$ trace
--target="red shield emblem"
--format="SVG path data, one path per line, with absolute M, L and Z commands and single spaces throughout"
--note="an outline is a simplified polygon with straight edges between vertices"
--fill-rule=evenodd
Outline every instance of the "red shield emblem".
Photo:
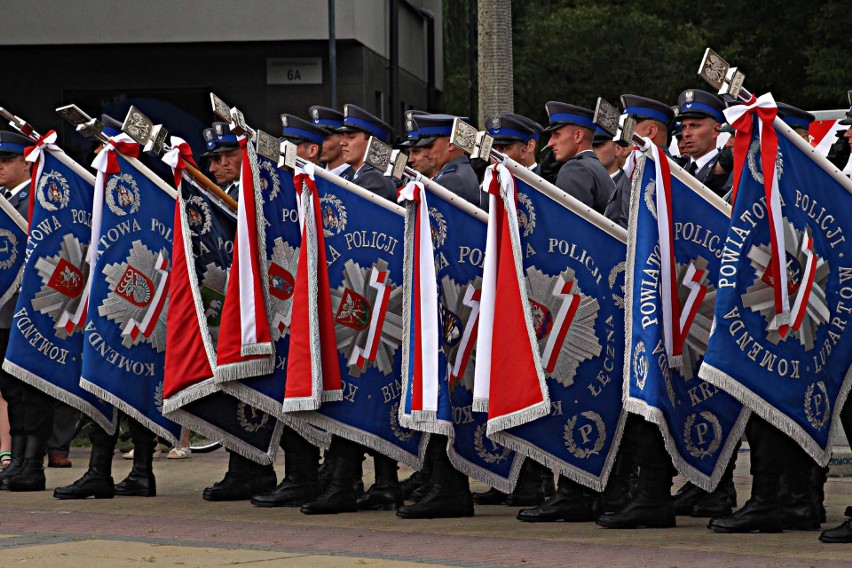
M 545 306 L 529 298 L 529 300 L 532 318 L 537 339 L 540 340 L 547 336 L 551 330 L 553 325 L 553 317 L 549 309 Z
M 147 306 L 151 300 L 154 287 L 152 281 L 146 276 L 133 267 L 128 265 L 121 279 L 116 286 L 115 291 L 117 294 L 129 302 L 139 307 Z
M 73 299 L 81 295 L 85 282 L 82 272 L 75 266 L 61 257 L 47 284 L 51 288 L 57 291 L 67 297 Z
M 268 279 L 269 279 L 269 291 L 274 297 L 284 301 L 289 299 L 293 296 L 295 283 L 293 275 L 281 266 L 275 263 L 270 264 Z
M 795 295 L 798 290 L 803 271 L 799 262 L 795 257 L 787 254 L 787 264 L 786 268 L 787 272 L 787 286 L 789 295 Z M 773 278 L 772 273 L 774 269 L 775 258 L 772 258 L 767 266 L 761 279 L 768 287 L 773 287 Z
M 357 331 L 362 331 L 368 327 L 371 314 L 370 306 L 366 299 L 360 295 L 347 288 L 344 292 L 342 299 L 335 318 L 336 322 Z

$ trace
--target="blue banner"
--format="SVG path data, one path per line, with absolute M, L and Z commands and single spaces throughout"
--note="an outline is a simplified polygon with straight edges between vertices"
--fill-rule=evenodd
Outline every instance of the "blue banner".
M 523 260 L 534 330 L 541 353 L 551 404 L 550 415 L 494 435 L 495 440 L 594 490 L 602 491 L 616 456 L 626 416 L 622 406 L 622 371 L 624 348 L 624 298 L 625 244 L 616 238 L 519 179 L 515 178 L 520 237 L 519 250 Z
M 676 469 L 694 484 L 710 492 L 717 485 L 744 430 L 749 413 L 738 401 L 722 390 L 698 378 L 698 369 L 704 357 L 713 322 L 713 309 L 723 245 L 730 219 L 728 206 L 720 200 L 713 203 L 686 185 L 674 175 L 670 176 L 671 216 L 678 300 L 682 311 L 677 326 L 684 325 L 679 332 L 685 335 L 680 366 L 670 365 L 665 345 L 660 244 L 656 199 L 657 186 L 655 162 L 649 157 L 638 160 L 631 210 L 627 268 L 627 351 L 624 372 L 627 409 L 658 425 Z
M 415 468 L 421 467 L 424 435 L 400 425 L 398 417 L 401 398 L 401 380 L 404 231 L 404 216 L 318 176 L 316 182 L 319 193 L 343 391 L 343 401 L 324 402 L 318 411 L 299 413 L 299 417 L 331 433 L 361 444 Z
M 162 416 L 163 389 L 166 337 L 166 319 L 174 217 L 174 198 L 124 158 L 119 156 L 120 172 L 108 176 L 103 198 L 103 209 L 92 214 L 101 215 L 100 236 L 97 242 L 98 255 L 92 278 L 83 352 L 82 387 L 108 401 L 161 437 L 177 445 L 181 426 Z
M 715 309 L 715 326 L 699 376 L 737 397 L 742 403 L 798 442 L 819 463 L 824 466 L 831 456 L 831 434 L 850 388 L 852 349 L 852 327 L 846 325 L 852 313 L 852 262 L 849 238 L 852 227 L 850 184 L 827 173 L 836 170 L 824 159 L 800 148 L 791 140 L 797 135 L 775 120 L 778 137 L 777 176 L 780 193 L 788 290 L 792 314 L 790 327 L 772 328 L 775 312 L 773 301 L 772 259 L 763 173 L 760 158 L 761 146 L 756 126 L 741 176 L 727 236 L 723 246 Z
M 473 387 L 476 353 L 475 349 L 487 225 L 485 212 L 479 220 L 437 195 L 429 192 L 428 198 L 429 214 L 439 295 L 440 348 L 438 352 L 439 383 L 437 415 L 433 429 L 422 428 L 419 423 L 414 423 L 414 428 L 449 436 L 448 455 L 456 469 L 503 492 L 512 492 L 525 457 L 494 442 L 486 436 L 487 413 L 473 411 Z M 410 409 L 411 391 L 407 389 L 406 405 Z
M 42 152 L 43 170 L 35 189 L 35 199 L 29 239 L 19 241 L 20 246 L 26 243 L 24 271 L 3 368 L 16 377 L 83 412 L 108 431 L 114 431 L 116 416 L 114 408 L 80 386 L 81 355 L 83 351 L 84 297 L 89 268 L 86 258 L 91 236 L 93 183 L 76 172 L 67 156 L 51 150 Z
M 25 258 L 25 250 L 27 239 L 27 219 L 18 212 L 4 197 L 0 196 L 2 203 L 0 210 L 0 308 L 10 301 L 18 291 L 21 281 Z M 29 192 L 25 189 L 19 197 L 28 202 Z

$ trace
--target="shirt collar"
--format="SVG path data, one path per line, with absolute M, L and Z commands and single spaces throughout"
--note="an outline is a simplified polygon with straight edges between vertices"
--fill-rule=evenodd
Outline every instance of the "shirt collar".
M 697 159 L 693 160 L 696 164 L 696 171 L 701 170 L 708 163 L 714 158 L 716 157 L 719 151 L 714 148 L 714 149 Z

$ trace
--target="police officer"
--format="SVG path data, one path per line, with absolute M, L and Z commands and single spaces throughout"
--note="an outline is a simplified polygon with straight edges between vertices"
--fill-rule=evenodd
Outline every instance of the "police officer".
M 477 176 L 470 164 L 470 160 L 463 150 L 450 143 L 453 125 L 456 116 L 445 114 L 425 114 L 416 116 L 416 121 L 419 126 L 419 135 L 422 146 L 426 152 L 426 158 L 438 172 L 434 180 L 465 200 L 481 208 L 485 209 L 485 200 L 481 194 Z
M 211 127 L 204 130 L 203 135 L 207 149 L 200 157 L 208 159 L 208 169 L 217 184 L 224 190 L 227 195 L 235 200 L 239 198 L 239 184 L 241 169 L 242 151 L 236 134 L 231 131 L 229 125 L 223 122 L 214 122 Z
M 116 495 L 151 497 L 156 496 L 156 481 L 153 471 L 153 455 L 156 448 L 156 437 L 152 432 L 135 419 L 126 416 L 128 428 L 133 444 L 133 464 L 127 477 L 116 485 L 111 475 L 113 456 L 118 439 L 119 431 L 110 434 L 94 422 L 88 423 L 82 430 L 87 431 L 92 447 L 87 471 L 77 480 L 69 485 L 55 488 L 53 497 L 59 499 L 112 498 Z M 104 134 L 110 137 L 118 136 L 121 132 L 121 123 L 108 115 L 104 114 L 100 117 Z M 94 152 L 99 153 L 103 147 L 99 144 Z
M 486 119 L 486 126 L 488 134 L 494 139 L 493 148 L 529 169 L 537 175 L 541 175 L 540 166 L 536 161 L 536 153 L 538 149 L 540 136 L 544 129 L 538 122 L 518 114 L 507 113 L 499 115 L 491 116 Z
M 45 489 L 44 463 L 47 441 L 51 434 L 54 403 L 53 399 L 34 387 L 0 370 L 0 389 L 7 402 L 12 444 L 12 461 L 0 475 L 0 488 L 16 491 L 33 491 Z M 28 213 L 28 202 L 30 191 L 30 163 L 24 160 L 24 149 L 34 144 L 26 137 L 9 131 L 0 131 L 0 185 L 8 202 L 27 219 Z M 0 310 L 0 348 L 5 354 L 17 296 L 13 296 Z
M 658 427 L 636 414 L 630 413 L 627 418 L 622 445 L 613 475 L 617 479 L 633 462 L 640 467 L 636 495 L 621 509 L 605 513 L 596 521 L 599 525 L 609 528 L 627 528 L 648 527 L 665 528 L 675 526 L 675 516 L 670 489 L 675 471 Z M 622 103 L 626 114 L 636 120 L 636 134 L 649 139 L 668 155 L 667 148 L 669 127 L 675 115 L 670 107 L 656 100 L 634 95 L 622 95 Z M 617 190 L 608 210 L 610 219 L 618 218 L 624 227 L 627 221 L 621 213 L 611 213 L 615 210 L 629 209 L 630 188 Z
M 229 462 L 228 469 L 223 479 L 204 489 L 202 496 L 206 501 L 223 501 L 248 500 L 255 496 L 267 494 L 276 487 L 277 480 L 273 465 L 262 465 L 229 450 Z M 209 159 L 209 170 L 218 185 L 233 199 L 239 199 L 242 152 L 237 136 L 230 129 L 229 124 L 222 122 L 214 122 L 212 127 L 204 130 L 203 135 L 208 150 L 200 156 Z
M 341 146 L 344 161 L 352 168 L 343 172 L 340 176 L 390 201 L 396 202 L 397 195 L 395 185 L 391 179 L 364 161 L 370 137 L 374 136 L 380 141 L 390 144 L 394 135 L 393 128 L 373 115 L 353 104 L 345 104 L 344 109 L 344 115 L 343 126 L 337 130 L 342 134 Z
M 313 124 L 324 131 L 324 135 L 319 162 L 331 172 L 337 175 L 341 174 L 350 167 L 344 160 L 341 146 L 342 134 L 337 131 L 343 127 L 343 114 L 328 107 L 316 105 L 310 107 L 309 112 Z
M 630 151 L 626 143 L 622 142 L 617 142 L 603 129 L 597 128 L 593 140 L 593 150 L 615 185 L 615 189 L 604 212 L 604 216 L 620 226 L 626 228 L 629 217 L 629 206 L 631 186 L 631 180 L 625 173 L 621 166 L 623 162 L 622 157 Z
M 417 116 L 428 114 L 427 112 L 412 109 L 407 111 L 405 115 L 406 119 L 405 123 L 406 133 L 406 138 L 398 145 L 408 151 L 408 158 L 407 165 L 424 176 L 431 179 L 437 174 L 437 170 L 432 162 L 428 160 L 428 151 L 424 148 L 425 144 L 429 142 L 429 138 L 420 138 L 420 127 L 416 120 Z
M 615 189 L 613 181 L 600 163 L 592 148 L 595 126 L 593 120 L 594 113 L 590 109 L 555 101 L 549 101 L 545 106 L 551 124 L 544 131 L 551 133 L 548 145 L 552 150 L 556 160 L 564 163 L 560 169 L 556 181 L 556 186 L 581 202 L 599 213 L 603 214 Z
M 690 174 L 722 198 L 730 189 L 728 172 L 713 171 L 720 155 L 716 145 L 721 126 L 726 122 L 723 113 L 725 105 L 719 97 L 703 90 L 689 89 L 682 92 L 678 98 L 678 119 L 681 125 L 682 134 L 680 151 L 684 158 L 679 163 Z

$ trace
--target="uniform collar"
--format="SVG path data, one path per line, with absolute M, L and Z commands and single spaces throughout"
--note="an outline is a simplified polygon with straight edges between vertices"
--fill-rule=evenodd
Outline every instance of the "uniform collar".
M 12 199 L 18 196 L 18 194 L 26 188 L 30 184 L 30 180 L 26 180 L 14 188 L 9 191 L 9 199 Z
M 714 148 L 714 149 L 697 159 L 691 160 L 696 163 L 696 171 L 700 170 L 706 165 L 714 158 L 716 157 L 719 151 Z

